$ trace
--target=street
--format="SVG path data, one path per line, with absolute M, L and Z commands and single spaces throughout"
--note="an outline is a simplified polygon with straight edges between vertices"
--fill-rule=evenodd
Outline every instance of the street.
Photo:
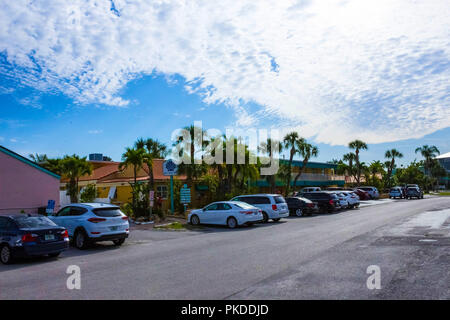
M 194 231 L 132 231 L 132 235 L 122 247 L 115 247 L 106 242 L 84 251 L 71 248 L 58 259 L 41 258 L 29 260 L 21 260 L 11 265 L 0 265 L 0 299 L 450 299 L 450 201 L 450 197 L 428 197 L 422 200 L 383 200 L 378 204 L 332 214 L 322 214 L 309 217 L 290 217 L 281 221 L 230 230 L 224 227 L 207 227 Z M 65 272 L 70 265 L 78 265 L 81 271 L 81 289 L 69 290 L 65 284 L 69 275 Z M 381 289 L 369 290 L 366 284 L 369 275 L 366 271 L 370 265 L 380 266 Z

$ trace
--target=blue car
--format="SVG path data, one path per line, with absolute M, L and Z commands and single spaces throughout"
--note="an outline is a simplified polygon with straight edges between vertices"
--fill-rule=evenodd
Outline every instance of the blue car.
M 402 188 L 398 187 L 393 187 L 392 189 L 391 187 L 389 194 L 389 198 L 403 198 L 403 192 Z
M 16 258 L 21 257 L 42 256 L 47 255 L 51 257 L 57 257 L 63 251 L 69 247 L 69 238 L 67 230 L 63 227 L 58 226 L 45 216 L 35 215 L 27 215 L 24 214 L 20 215 L 0 216 L 0 261 L 4 264 L 9 264 Z

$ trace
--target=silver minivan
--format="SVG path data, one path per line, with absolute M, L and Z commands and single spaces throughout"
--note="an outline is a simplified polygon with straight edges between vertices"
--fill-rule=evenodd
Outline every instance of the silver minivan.
M 282 218 L 289 217 L 289 210 L 286 202 L 283 196 L 279 194 L 253 194 L 251 195 L 243 195 L 235 197 L 230 201 L 240 201 L 245 202 L 258 208 L 262 210 L 263 218 L 263 222 L 267 223 L 270 218 L 274 221 L 278 221 Z

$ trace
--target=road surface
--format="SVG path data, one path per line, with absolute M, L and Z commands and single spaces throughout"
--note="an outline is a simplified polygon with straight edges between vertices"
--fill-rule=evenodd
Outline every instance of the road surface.
M 450 239 L 450 197 L 436 197 L 419 200 L 397 200 L 339 213 L 300 218 L 292 217 L 279 222 L 230 230 L 223 228 L 207 228 L 196 232 L 138 231 L 120 249 L 105 243 L 83 252 L 72 248 L 57 259 L 42 258 L 22 261 L 6 266 L 0 264 L 0 299 L 347 299 L 406 299 L 411 298 L 450 299 L 449 249 Z M 81 290 L 68 290 L 66 283 L 68 276 L 67 267 L 75 264 L 81 269 Z M 367 267 L 372 265 L 380 267 L 381 289 L 368 290 L 367 285 Z

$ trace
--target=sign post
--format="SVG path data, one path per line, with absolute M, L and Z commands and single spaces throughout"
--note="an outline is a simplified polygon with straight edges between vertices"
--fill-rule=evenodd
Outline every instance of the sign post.
M 163 174 L 166 176 L 170 176 L 170 188 L 171 208 L 171 213 L 174 214 L 174 201 L 173 182 L 173 176 L 178 174 L 178 166 L 171 158 L 163 163 Z
M 183 184 L 185 185 L 180 189 L 180 201 L 184 206 L 184 212 L 186 213 L 187 206 L 191 201 L 191 197 L 190 188 L 188 188 L 187 184 Z

